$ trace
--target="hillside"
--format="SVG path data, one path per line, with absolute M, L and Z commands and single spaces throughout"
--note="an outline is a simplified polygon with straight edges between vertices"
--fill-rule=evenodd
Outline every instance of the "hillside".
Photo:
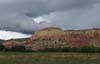
M 92 45 L 98 47 L 100 47 L 100 29 L 95 28 L 91 29 L 77 30 L 63 30 L 59 28 L 53 28 L 49 27 L 51 28 L 46 28 L 34 33 L 32 37 L 32 41 L 35 43 L 34 46 L 35 44 L 34 48 L 36 46 L 40 48 L 40 49 L 45 48 L 55 48 L 70 47 L 80 47 Z
M 34 33 L 32 37 L 33 39 L 36 38 L 43 40 L 44 39 L 52 38 L 54 40 L 60 38 L 62 38 L 60 37 L 65 35 L 65 32 L 59 28 L 55 28 L 51 27 L 49 28 L 45 28 Z
M 63 30 L 59 28 L 55 27 L 47 27 L 49 28 L 45 28 L 35 32 L 34 33 L 31 38 L 19 39 L 12 40 L 8 41 L 5 42 L 5 47 L 10 45 L 12 48 L 15 41 L 16 46 L 18 43 L 18 45 L 25 46 L 26 49 L 31 50 L 29 49 L 34 50 L 36 50 L 48 48 L 61 48 L 70 47 L 74 47 L 78 48 L 80 47 L 94 45 L 92 46 L 100 47 L 100 29 L 95 28 L 91 29 L 77 30 Z M 7 44 L 8 43 L 10 44 Z

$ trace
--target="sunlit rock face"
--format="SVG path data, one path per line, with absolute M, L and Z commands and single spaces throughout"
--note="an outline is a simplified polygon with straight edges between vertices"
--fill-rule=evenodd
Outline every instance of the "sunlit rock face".
M 31 39 L 34 44 L 34 49 L 38 49 L 50 48 L 54 48 L 63 47 L 67 46 L 67 43 L 66 44 L 64 40 L 63 42 L 63 38 L 61 38 L 66 36 L 66 34 L 62 29 L 54 27 L 48 27 L 50 28 L 46 28 L 38 31 L 33 34 Z M 66 45 L 64 45 L 65 43 Z M 62 42 L 62 43 L 61 44 L 61 42 Z M 35 47 L 36 47 L 37 48 L 35 48 Z
M 13 49 L 11 48 L 19 46 L 24 46 L 24 42 L 19 42 L 12 39 L 13 40 L 8 40 L 3 43 L 4 47 L 9 49 Z
M 36 32 L 33 34 L 31 39 L 35 46 L 34 47 L 36 46 L 41 49 L 44 48 L 55 48 L 70 47 L 80 47 L 92 45 L 95 46 L 100 47 L 100 29 L 96 29 L 96 28 L 91 29 L 77 30 L 63 30 L 59 28 L 49 27 L 50 28 L 46 28 Z
M 34 41 L 34 39 L 35 37 L 39 39 L 40 40 L 56 40 L 61 39 L 62 36 L 65 36 L 66 33 L 62 30 L 60 28 L 56 28 L 51 27 L 47 28 L 41 30 L 34 33 L 32 37 Z

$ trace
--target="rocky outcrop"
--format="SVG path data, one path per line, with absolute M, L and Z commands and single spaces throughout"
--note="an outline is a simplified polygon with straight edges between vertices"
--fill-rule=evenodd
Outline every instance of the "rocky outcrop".
M 51 27 L 47 28 L 37 31 L 33 34 L 31 38 L 30 38 L 26 41 L 21 41 L 19 42 L 14 40 L 10 40 L 2 44 L 7 48 L 12 48 L 18 46 L 23 46 L 28 50 L 38 50 L 48 48 L 58 48 L 71 47 L 75 47 L 79 48 L 80 47 L 92 45 L 98 47 L 100 47 L 100 29 L 93 28 L 93 29 L 78 30 L 63 30 L 59 28 L 58 28 Z
M 24 44 L 24 42 L 20 42 L 13 40 L 9 40 L 5 41 L 4 43 L 2 43 L 5 47 L 6 48 L 10 49 L 17 46 L 23 46 Z
M 62 30 L 58 28 L 53 28 L 49 27 L 51 28 L 46 28 L 37 32 L 36 32 L 33 34 L 31 39 L 35 46 L 33 47 L 37 46 L 36 47 L 40 49 L 45 48 L 55 48 L 70 47 L 80 47 L 92 45 L 98 47 L 100 47 L 100 29 L 95 29 L 97 28 L 92 29 L 80 30 Z

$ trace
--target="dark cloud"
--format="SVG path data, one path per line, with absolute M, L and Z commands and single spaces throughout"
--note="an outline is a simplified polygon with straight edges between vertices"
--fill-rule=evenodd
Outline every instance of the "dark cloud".
M 50 26 L 54 26 L 61 27 L 65 29 L 77 29 L 81 28 L 96 27 L 100 27 L 98 23 L 100 23 L 99 20 L 100 14 L 99 10 L 100 12 L 100 4 L 99 0 L 0 0 L 0 30 L 8 30 L 21 32 L 30 33 L 34 31 L 34 30 L 38 30 L 38 29 Z M 41 17 L 43 20 L 47 20 L 46 19 L 50 22 L 49 23 L 45 21 L 46 22 L 40 23 L 35 23 L 33 19 L 37 19 Z M 42 19 L 38 20 L 39 21 Z
M 37 3 L 34 3 L 39 5 L 34 5 L 36 6 L 32 8 L 34 9 L 30 11 L 25 14 L 30 17 L 34 17 L 42 15 L 51 13 L 52 12 L 59 11 L 63 11 L 67 10 L 65 11 L 70 10 L 74 8 L 88 8 L 93 7 L 91 6 L 98 2 L 98 0 L 58 0 L 60 1 L 56 0 L 40 0 L 42 1 L 38 0 L 37 1 Z

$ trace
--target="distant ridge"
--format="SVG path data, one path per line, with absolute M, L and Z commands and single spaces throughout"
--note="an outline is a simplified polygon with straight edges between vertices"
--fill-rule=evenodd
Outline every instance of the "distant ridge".
M 60 28 L 56 27 L 47 27 L 49 28 L 45 28 L 35 32 L 32 34 L 32 37 L 23 39 L 15 39 L 11 41 L 5 42 L 6 43 L 10 43 L 10 44 L 13 48 L 13 45 L 11 43 L 12 41 L 14 45 L 14 42 L 17 42 L 19 46 L 19 43 L 23 43 L 20 45 L 24 44 L 22 45 L 25 46 L 26 49 L 30 49 L 31 48 L 33 50 L 38 50 L 48 48 L 59 48 L 70 47 L 74 47 L 78 48 L 80 47 L 94 45 L 92 46 L 100 47 L 100 29 L 98 28 L 85 29 L 79 30 L 64 30 Z M 7 46 L 8 46 L 8 44 L 4 44 Z
M 70 47 L 79 47 L 91 45 L 99 47 L 100 45 L 100 29 L 98 28 L 85 29 L 77 30 L 62 30 L 61 28 L 53 27 L 47 27 L 49 28 L 45 28 L 39 31 L 34 33 L 32 37 L 33 41 L 36 40 L 34 41 L 39 43 L 41 41 L 42 43 L 42 40 L 45 44 L 45 42 L 49 43 L 47 42 L 53 43 L 52 44 L 55 43 L 55 42 L 59 44 L 55 44 L 54 44 L 56 48 L 57 47 L 60 47 L 58 46 L 63 47 L 67 46 Z M 48 45 L 49 47 L 50 44 Z

